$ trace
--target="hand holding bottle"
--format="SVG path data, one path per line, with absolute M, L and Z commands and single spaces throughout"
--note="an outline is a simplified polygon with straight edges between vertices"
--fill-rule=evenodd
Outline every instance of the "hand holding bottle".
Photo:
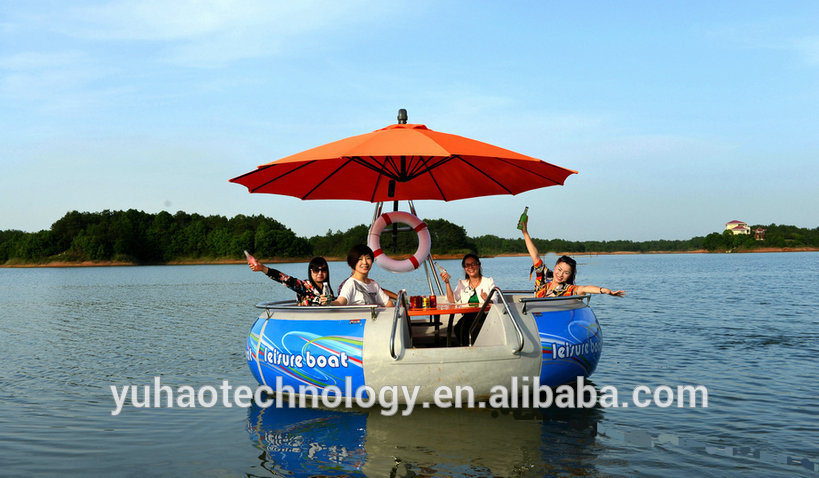
M 440 273 L 439 271 L 440 276 L 443 281 L 447 282 L 450 280 L 450 276 L 447 271 L 436 262 L 437 268 L 438 266 Z
M 331 300 L 331 296 L 332 294 L 328 283 L 324 281 L 322 289 L 322 293 L 319 300 L 321 305 L 328 305 L 328 302 L 332 301 Z
M 262 269 L 263 265 L 253 256 L 248 253 L 248 251 L 244 250 L 244 253 L 251 270 L 256 271 L 258 271 Z
M 522 215 L 522 219 L 523 220 L 519 221 L 518 228 L 519 229 L 521 230 L 524 237 L 527 237 L 529 233 L 528 232 L 528 216 L 524 217 Z
M 524 211 L 521 215 L 518 222 L 517 227 L 520 230 L 525 231 L 525 228 L 528 221 L 528 206 L 526 206 Z

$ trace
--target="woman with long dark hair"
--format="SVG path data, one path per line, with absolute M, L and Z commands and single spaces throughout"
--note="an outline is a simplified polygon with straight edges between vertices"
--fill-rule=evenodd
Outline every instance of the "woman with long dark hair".
M 622 290 L 614 290 L 593 285 L 587 285 L 579 286 L 574 284 L 577 270 L 576 261 L 569 256 L 563 255 L 557 260 L 553 271 L 549 271 L 540 257 L 537 249 L 528 232 L 528 218 L 522 222 L 522 230 L 527 249 L 533 262 L 532 271 L 536 273 L 535 286 L 535 294 L 536 298 L 596 294 L 602 294 L 622 297 L 626 292 Z M 548 276 L 552 273 L 551 280 Z
M 275 269 L 270 268 L 259 262 L 250 255 L 248 261 L 251 270 L 262 272 L 273 280 L 281 283 L 297 293 L 297 300 L 299 305 L 328 305 L 334 298 L 329 281 L 329 267 L 327 262 L 324 258 L 319 256 L 312 258 L 308 265 L 308 280 L 299 280 Z

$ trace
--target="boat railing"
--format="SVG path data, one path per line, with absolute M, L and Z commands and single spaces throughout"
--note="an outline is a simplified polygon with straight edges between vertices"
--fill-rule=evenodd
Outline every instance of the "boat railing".
M 390 349 L 390 355 L 393 360 L 398 360 L 398 356 L 395 352 L 395 338 L 399 319 L 409 320 L 407 304 L 407 296 L 406 289 L 401 289 L 396 298 L 395 305 L 395 309 L 389 345 Z M 403 309 L 403 315 L 401 312 Z
M 507 295 L 531 295 L 531 297 L 524 297 L 518 298 L 518 302 L 547 301 L 579 300 L 583 300 L 590 301 L 591 295 L 586 294 L 582 295 L 564 296 L 538 298 L 534 297 L 534 293 L 532 289 L 520 290 L 507 289 L 502 292 Z
M 557 303 L 573 301 L 585 301 L 588 307 L 590 304 L 591 295 L 574 295 L 572 296 L 544 297 L 542 298 L 528 297 L 520 298 L 519 301 L 523 304 L 522 313 L 527 314 L 527 306 L 536 304 L 551 303 L 555 302 Z
M 472 336 L 475 329 L 482 323 L 481 319 L 486 313 L 487 308 L 491 303 L 494 296 L 500 297 L 505 309 L 503 314 L 509 317 L 516 331 L 518 339 L 518 346 L 513 352 L 513 354 L 518 354 L 524 348 L 524 335 L 522 329 L 513 313 L 511 313 L 511 310 L 504 296 L 504 292 L 496 285 L 490 292 L 486 299 L 481 306 L 481 308 L 471 326 L 468 334 L 471 345 Z
M 376 304 L 348 305 L 320 305 L 302 306 L 291 300 L 284 300 L 286 301 L 266 302 L 257 303 L 255 307 L 265 309 L 268 314 L 268 318 L 271 318 L 271 311 L 288 311 L 311 312 L 322 312 L 326 311 L 339 312 L 352 312 L 369 310 L 371 319 L 377 317 L 376 308 L 382 307 Z

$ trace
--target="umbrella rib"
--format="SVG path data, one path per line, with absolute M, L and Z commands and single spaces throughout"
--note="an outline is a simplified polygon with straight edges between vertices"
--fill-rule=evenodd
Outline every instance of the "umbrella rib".
M 490 175 L 486 173 L 472 164 L 465 160 L 460 156 L 457 155 L 453 157 L 458 159 L 475 170 L 476 171 L 485 176 L 504 190 L 511 195 L 515 194 L 505 186 L 496 180 Z M 502 159 L 500 158 L 494 158 L 497 159 Z
M 384 157 L 384 161 L 380 165 L 380 170 L 383 174 L 383 171 L 391 171 L 393 179 L 399 179 L 400 172 L 400 168 L 393 157 L 394 156 L 389 155 Z M 377 163 L 376 158 L 370 155 L 370 159 Z M 385 167 L 389 164 L 389 168 Z
M 408 178 L 414 178 L 415 174 L 422 166 L 423 157 L 418 155 L 419 161 L 415 161 L 416 157 L 417 156 L 413 155 L 408 157 L 408 166 L 406 170 L 406 174 Z
M 261 184 L 257 186 L 252 189 L 249 188 L 249 192 L 253 193 L 261 188 L 266 186 L 302 168 L 306 167 L 315 162 L 316 161 L 309 161 L 272 179 Z M 265 169 L 271 168 L 275 164 L 270 164 L 233 179 L 239 179 L 249 175 L 254 174 Z
M 393 179 L 399 179 L 394 171 L 394 166 L 392 171 L 386 167 L 387 163 L 393 166 L 395 165 L 390 156 L 386 156 L 383 163 L 378 163 L 375 157 L 369 156 L 376 164 L 380 164 L 378 167 L 359 156 L 349 157 L 349 160 L 353 161 L 367 168 L 372 170 L 380 175 L 384 175 Z
M 425 173 L 431 173 L 432 170 L 440 166 L 453 159 L 455 156 L 440 157 L 440 159 L 432 164 L 431 165 L 427 164 L 428 161 L 432 161 L 436 156 L 430 156 L 429 159 L 426 159 L 422 156 L 418 156 L 420 161 L 415 164 L 420 165 L 409 172 L 409 178 L 412 179 Z
M 553 183 L 553 185 L 562 185 L 562 184 L 547 176 L 542 175 L 535 171 L 524 168 L 518 164 L 510 161 L 504 158 L 494 158 L 501 161 L 511 166 L 512 166 L 549 181 Z M 544 164 L 548 164 L 551 166 L 561 169 L 564 169 L 550 164 L 543 161 L 539 161 Z
M 375 202 L 375 196 L 377 193 L 378 188 L 381 179 L 384 174 L 382 174 L 379 170 L 379 174 L 377 175 L 375 183 L 372 192 L 370 202 Z M 389 157 L 385 157 L 381 170 L 383 170 L 383 164 L 387 162 L 389 159 Z M 377 161 L 375 157 L 370 156 L 373 161 Z
M 431 170 L 438 166 L 453 158 L 450 156 L 441 161 L 431 168 L 427 167 L 426 171 L 430 176 L 436 188 L 444 201 L 448 201 L 447 197 L 443 190 L 440 186 L 435 176 Z M 426 160 L 419 156 L 422 162 L 426 165 Z M 430 156 L 430 161 L 432 158 Z
M 418 175 L 423 174 L 424 170 L 426 166 L 426 161 L 423 156 L 417 156 L 419 160 L 414 162 L 412 161 L 416 156 L 411 156 L 410 161 L 411 168 L 409 168 L 407 174 L 409 178 L 413 178 Z M 432 157 L 429 158 L 432 159 Z
M 300 198 L 303 200 L 307 199 L 308 197 L 328 180 L 339 171 L 351 162 L 349 158 L 347 161 L 343 163 L 339 166 L 333 171 L 320 181 L 311 189 L 304 195 Z

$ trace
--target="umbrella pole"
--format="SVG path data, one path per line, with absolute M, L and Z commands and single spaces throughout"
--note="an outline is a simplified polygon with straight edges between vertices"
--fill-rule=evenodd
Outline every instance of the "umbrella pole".
M 430 252 L 430 255 L 425 259 L 424 263 L 424 267 L 428 282 L 431 294 L 436 294 L 434 289 L 430 275 L 430 267 L 432 270 L 432 278 L 434 278 L 438 288 L 438 295 L 444 295 L 443 289 L 440 281 L 439 276 Z M 415 209 L 413 201 L 408 201 L 411 213 L 417 217 L 417 213 Z
M 378 201 L 375 205 L 374 215 L 372 220 L 371 222 L 371 226 L 370 231 L 372 227 L 376 220 L 381 214 L 383 203 Z
M 397 251 L 398 228 L 398 223 L 392 223 L 392 236 L 393 244 L 392 246 L 394 255 Z M 398 201 L 393 201 L 393 212 L 398 211 Z
M 443 288 L 434 262 L 431 257 L 431 253 L 423 262 L 426 276 L 431 294 L 436 294 L 434 286 L 432 282 L 433 277 L 438 288 L 438 295 L 444 295 Z M 371 227 L 382 213 L 383 209 L 383 202 L 378 202 L 375 206 L 373 218 L 371 223 Z M 412 201 L 408 201 L 411 214 L 418 216 Z M 394 204 L 394 209 L 397 210 L 397 200 Z M 394 238 L 393 243 L 398 243 Z

